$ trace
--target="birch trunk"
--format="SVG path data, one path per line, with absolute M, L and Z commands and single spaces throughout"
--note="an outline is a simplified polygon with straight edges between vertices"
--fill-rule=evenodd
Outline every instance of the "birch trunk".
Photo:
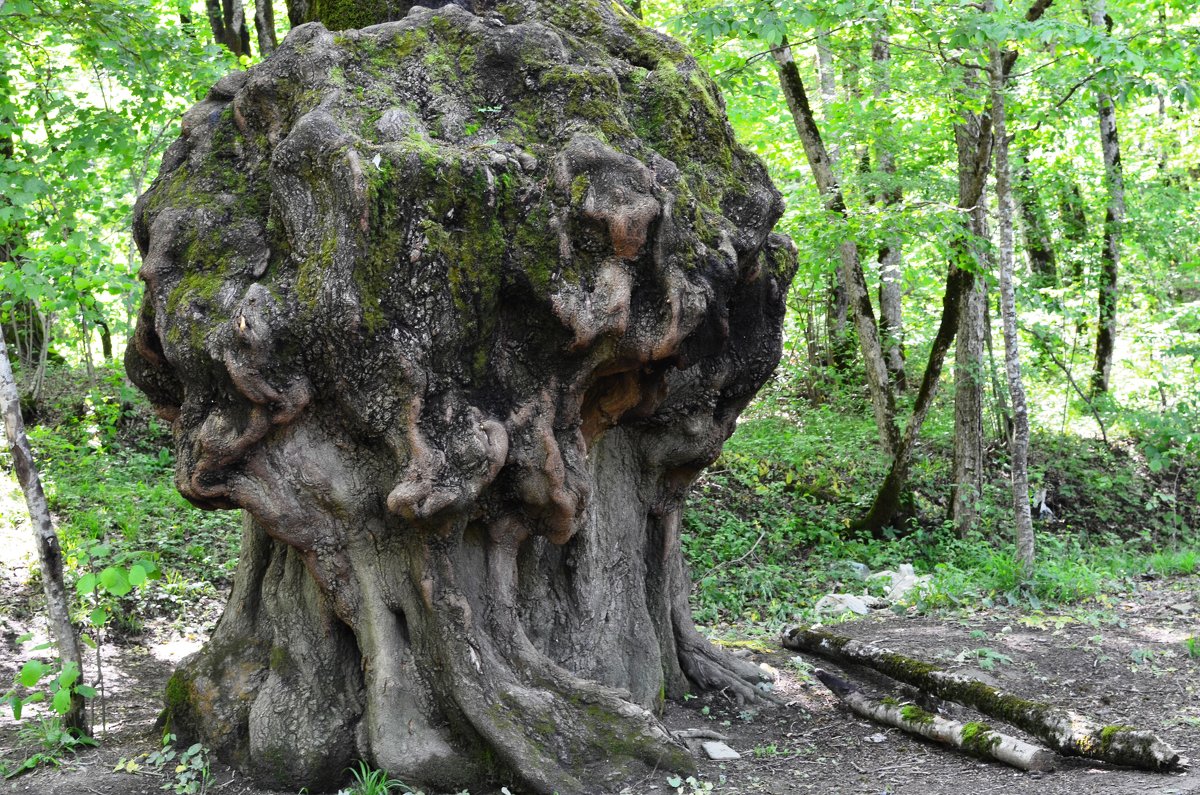
M 816 669 L 813 674 L 855 713 L 865 718 L 941 743 L 953 746 L 977 756 L 1001 762 L 1025 771 L 1047 771 L 1053 768 L 1053 754 L 1046 749 L 1000 733 L 979 722 L 962 723 L 925 710 L 913 704 L 902 704 L 873 700 L 848 682 L 821 669 Z
M 787 39 L 773 51 L 778 65 L 780 82 L 808 161 L 827 211 L 841 225 L 844 235 L 839 247 L 841 281 L 846 285 L 864 362 L 872 405 L 884 452 L 891 457 L 897 448 L 899 433 L 896 426 L 894 401 L 874 314 L 861 266 L 857 244 L 852 238 L 846 222 L 848 218 L 844 198 L 833 168 L 833 163 L 821 137 Z
M 1097 94 L 1100 136 L 1105 170 L 1104 182 L 1108 193 L 1098 293 L 1098 325 L 1095 360 L 1091 384 L 1093 393 L 1103 393 L 1109 391 L 1117 330 L 1118 277 L 1120 263 L 1122 228 L 1125 217 L 1124 183 L 1114 101 L 1106 91 L 1100 90 Z M 1089 9 L 1091 26 L 1106 27 L 1106 0 L 1094 0 Z
M 1029 498 L 1028 469 L 1029 427 L 1025 393 L 1021 372 L 1014 285 L 1013 195 L 1009 157 L 1009 141 L 1006 130 L 1005 77 L 1002 70 L 1000 49 L 994 43 L 991 47 L 991 96 L 993 127 L 995 135 L 995 162 L 998 211 L 1000 306 L 1005 348 L 1005 368 L 1012 405 L 1013 431 L 1010 440 L 1012 497 L 1018 565 L 1024 582 L 1032 581 L 1035 557 L 1035 539 Z
M 37 543 L 50 629 L 63 664 L 73 663 L 82 672 L 82 657 L 75 629 L 70 619 L 69 604 L 63 578 L 63 559 L 58 537 L 54 527 L 27 437 L 21 412 L 19 396 L 5 343 L 0 337 L 0 398 L 2 402 L 6 434 L 18 479 L 25 497 Z M 90 733 L 84 710 L 84 699 L 77 693 L 73 693 L 69 712 L 63 716 L 64 727 Z
M 848 369 L 852 361 L 853 354 L 847 328 L 851 290 L 847 286 L 842 269 L 838 268 L 834 272 L 827 308 L 826 326 L 830 349 L 829 364 L 840 370 Z M 828 119 L 831 108 L 836 101 L 836 81 L 832 53 L 829 47 L 828 32 L 821 27 L 817 32 L 817 65 L 820 95 L 824 117 Z M 831 168 L 836 175 L 840 159 L 840 149 L 835 143 L 828 147 L 828 155 Z
M 880 247 L 878 254 L 880 319 L 880 334 L 882 338 L 887 369 L 896 392 L 903 393 L 907 387 L 904 356 L 901 289 L 902 265 L 902 238 L 898 235 L 889 235 Z M 877 28 L 872 45 L 872 59 L 874 67 L 873 95 L 877 107 L 882 107 L 890 95 L 890 45 L 886 20 L 882 20 Z M 885 210 L 899 204 L 902 197 L 901 190 L 894 184 L 896 167 L 892 144 L 884 125 L 880 124 L 876 134 L 875 149 L 876 164 L 886 184 L 880 198 Z

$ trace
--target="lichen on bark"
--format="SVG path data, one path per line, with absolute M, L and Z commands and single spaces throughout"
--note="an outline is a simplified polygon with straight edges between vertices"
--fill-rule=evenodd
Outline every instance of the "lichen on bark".
M 492 12 L 414 7 L 399 21 L 334 33 L 315 23 L 298 26 L 264 63 L 225 78 L 191 111 L 134 217 L 146 292 L 126 367 L 176 432 L 177 486 L 197 506 L 247 511 L 241 556 L 228 606 L 208 646 L 181 666 L 168 693 L 172 722 L 263 782 L 282 787 L 335 788 L 350 761 L 362 758 L 411 784 L 450 789 L 497 781 L 544 793 L 604 792 L 640 771 L 689 768 L 692 762 L 652 714 L 664 699 L 704 686 L 754 698 L 763 674 L 709 645 L 691 623 L 679 514 L 689 483 L 715 458 L 738 415 L 778 362 L 784 297 L 796 263 L 789 241 L 770 232 L 783 207 L 761 164 L 734 141 L 714 85 L 676 43 L 642 28 L 617 5 L 509 3 Z

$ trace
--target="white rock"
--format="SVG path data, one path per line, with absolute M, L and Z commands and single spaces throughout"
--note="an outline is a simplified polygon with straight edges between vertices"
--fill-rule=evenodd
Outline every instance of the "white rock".
M 735 760 L 741 758 L 740 754 L 725 743 L 718 741 L 707 741 L 702 744 L 703 750 L 709 759 L 719 761 Z
M 886 597 L 889 601 L 896 602 L 902 601 L 914 591 L 928 585 L 931 580 L 930 575 L 917 575 L 911 564 L 902 564 L 897 572 L 892 576 Z
M 869 613 L 870 609 L 861 597 L 850 594 L 839 594 L 833 593 L 822 597 L 815 606 L 816 611 L 822 615 L 834 617 L 850 613 L 865 615 Z

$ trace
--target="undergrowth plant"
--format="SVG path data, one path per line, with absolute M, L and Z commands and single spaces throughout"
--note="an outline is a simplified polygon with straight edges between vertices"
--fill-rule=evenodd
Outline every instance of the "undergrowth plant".
M 366 762 L 359 760 L 357 767 L 349 769 L 351 776 L 351 786 L 340 791 L 338 795 L 390 795 L 390 793 L 410 793 L 414 795 L 423 795 L 398 780 L 390 778 L 385 771 L 371 768 Z

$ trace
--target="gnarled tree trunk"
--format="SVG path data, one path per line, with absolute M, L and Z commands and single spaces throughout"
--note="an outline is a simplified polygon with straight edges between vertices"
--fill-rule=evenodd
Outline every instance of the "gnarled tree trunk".
M 680 510 L 688 485 L 717 455 L 738 414 L 778 362 L 785 292 L 795 267 L 790 242 L 770 232 L 783 207 L 760 162 L 734 142 L 717 90 L 689 56 L 612 4 L 528 2 L 482 18 L 460 7 L 414 8 L 396 22 L 334 35 L 317 23 L 299 26 L 261 65 L 223 79 L 193 111 L 134 215 L 147 295 L 126 361 L 131 376 L 175 427 L 178 488 L 197 506 L 247 511 L 242 554 L 227 610 L 207 647 L 181 665 L 167 688 L 170 721 L 264 782 L 281 787 L 333 788 L 350 761 L 362 758 L 412 785 L 449 789 L 501 781 L 540 793 L 602 793 L 639 771 L 690 768 L 691 760 L 654 717 L 664 698 L 714 686 L 754 699 L 763 674 L 707 644 L 692 625 L 680 541 Z

